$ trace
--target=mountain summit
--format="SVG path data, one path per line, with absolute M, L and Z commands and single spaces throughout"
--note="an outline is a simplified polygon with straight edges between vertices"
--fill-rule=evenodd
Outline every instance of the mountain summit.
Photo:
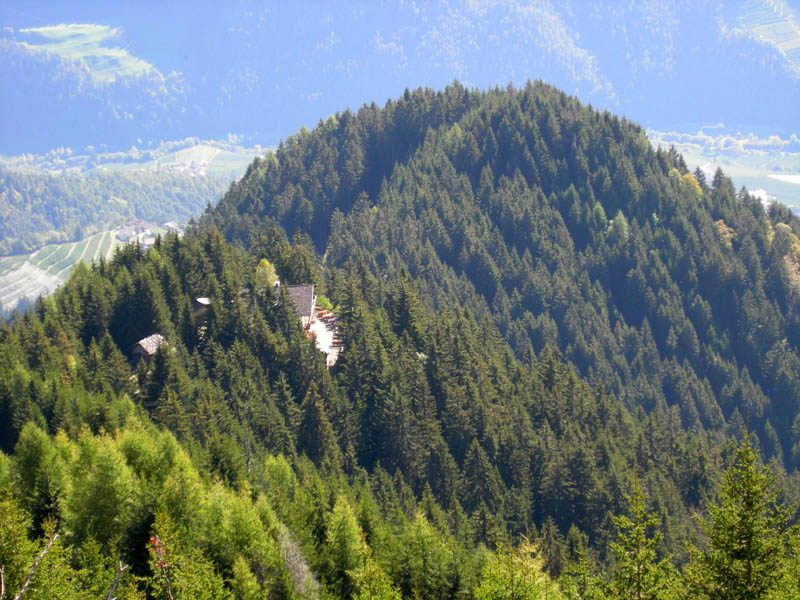
M 436 311 L 463 305 L 478 319 L 489 317 L 519 356 L 556 347 L 588 380 L 621 397 L 630 409 L 677 406 L 684 427 L 737 428 L 747 419 L 758 431 L 766 453 L 800 466 L 800 430 L 796 420 L 800 403 L 800 222 L 780 205 L 765 206 L 718 171 L 709 182 L 701 169 L 690 170 L 676 151 L 652 147 L 639 125 L 587 106 L 548 85 L 537 83 L 480 92 L 455 84 L 442 91 L 414 90 L 380 108 L 373 104 L 332 116 L 310 131 L 304 130 L 284 141 L 273 154 L 256 160 L 205 219 L 215 223 L 229 240 L 250 248 L 269 224 L 308 235 L 327 266 L 342 267 L 354 260 L 385 281 L 406 275 L 421 282 Z

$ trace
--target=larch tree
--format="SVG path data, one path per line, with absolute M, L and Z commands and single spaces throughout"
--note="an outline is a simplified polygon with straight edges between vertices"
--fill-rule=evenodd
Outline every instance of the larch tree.
M 628 497 L 630 514 L 614 517 L 614 522 L 618 529 L 618 541 L 610 545 L 616 558 L 616 563 L 612 571 L 609 587 L 609 596 L 613 598 L 637 600 L 659 600 L 675 597 L 672 592 L 676 578 L 674 570 L 668 559 L 658 560 L 657 549 L 662 539 L 662 533 L 650 534 L 650 530 L 659 523 L 655 515 L 647 512 L 645 496 L 637 479 L 634 479 L 632 495 Z

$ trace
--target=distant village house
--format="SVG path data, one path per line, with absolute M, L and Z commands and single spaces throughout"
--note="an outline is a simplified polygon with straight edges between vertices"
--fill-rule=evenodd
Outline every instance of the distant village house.
M 123 226 L 125 227 L 120 227 L 117 231 L 117 238 L 121 241 L 126 242 L 130 240 L 135 237 L 137 233 L 135 228 L 129 225 Z

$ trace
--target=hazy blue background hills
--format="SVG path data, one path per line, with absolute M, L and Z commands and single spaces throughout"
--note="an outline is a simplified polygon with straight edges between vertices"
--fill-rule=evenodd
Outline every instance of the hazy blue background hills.
M 482 88 L 540 78 L 588 102 L 639 122 L 651 131 L 651 139 L 667 139 L 685 152 L 700 151 L 697 160 L 720 164 L 735 177 L 753 175 L 745 184 L 799 205 L 800 185 L 763 179 L 769 171 L 791 175 L 800 172 L 800 110 L 800 29 L 796 2 L 639 2 L 624 6 L 618 2 L 405 2 L 395 3 L 307 2 L 294 6 L 249 1 L 172 3 L 36 2 L 11 0 L 0 7 L 0 75 L 7 83 L 0 92 L 0 153 L 44 153 L 63 145 L 81 154 L 153 147 L 164 141 L 192 136 L 267 146 L 342 109 L 398 97 L 404 89 L 428 86 L 439 89 L 456 79 L 466 86 Z

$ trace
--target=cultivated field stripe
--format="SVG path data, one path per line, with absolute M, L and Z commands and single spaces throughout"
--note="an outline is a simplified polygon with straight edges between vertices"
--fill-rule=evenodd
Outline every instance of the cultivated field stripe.
M 50 246 L 46 246 L 38 251 L 32 254 L 30 258 L 31 263 L 36 265 L 40 264 L 49 258 L 52 254 L 58 250 L 59 246 L 55 244 Z
M 96 249 L 98 241 L 103 234 L 95 234 L 95 235 L 81 242 L 80 245 L 83 245 L 83 249 L 80 256 L 69 264 L 56 274 L 59 278 L 66 279 L 67 276 L 78 262 L 85 261 L 87 265 L 90 265 L 93 259 L 94 250 Z M 89 250 L 90 246 L 92 249 L 91 253 Z
M 104 235 L 102 232 L 91 237 L 87 246 L 86 255 L 87 264 L 91 264 L 95 260 L 97 253 L 98 248 L 102 239 Z
M 4 276 L 0 277 L 0 303 L 5 308 L 12 308 L 18 300 L 24 297 L 34 297 L 52 292 L 61 282 L 58 278 L 29 263 L 24 263 L 21 267 Z
M 46 258 L 42 259 L 37 255 L 33 260 L 29 261 L 34 265 L 38 266 L 44 270 L 48 270 L 48 268 L 62 259 L 65 254 L 69 252 L 74 243 L 72 244 L 56 244 L 51 252 L 46 255 Z
M 113 232 L 108 232 L 109 238 L 109 244 L 107 249 L 104 255 L 106 259 L 111 259 L 117 247 L 121 246 L 123 243 L 118 240 Z
M 108 248 L 110 244 L 110 236 L 113 240 L 113 234 L 109 234 L 109 232 L 104 232 L 99 244 L 95 255 L 95 259 L 99 261 L 100 257 L 107 257 L 108 252 Z
M 27 256 L 23 255 L 13 256 L 0 258 L 0 275 L 4 274 L 11 271 L 16 268 L 17 268 L 27 260 Z
M 74 253 L 79 252 L 78 245 L 80 244 L 74 243 L 68 250 L 65 255 L 56 262 L 52 264 L 46 269 L 49 273 L 54 274 L 63 269 L 63 265 L 69 265 L 75 262 L 70 259 Z
M 51 293 L 69 274 L 74 265 L 80 260 L 85 260 L 87 264 L 104 257 L 109 260 L 117 247 L 123 245 L 116 237 L 115 231 L 111 230 L 96 234 L 78 242 L 64 243 L 47 245 L 28 256 L 24 255 L 0 257 L 0 304 L 5 308 L 11 308 L 23 297 L 33 298 Z
M 62 260 L 57 263 L 50 269 L 48 269 L 49 272 L 59 276 L 65 271 L 69 270 L 82 259 L 88 245 L 85 240 L 76 244 Z M 75 259 L 72 254 L 77 254 L 80 253 Z M 58 272 L 54 271 L 60 267 Z

